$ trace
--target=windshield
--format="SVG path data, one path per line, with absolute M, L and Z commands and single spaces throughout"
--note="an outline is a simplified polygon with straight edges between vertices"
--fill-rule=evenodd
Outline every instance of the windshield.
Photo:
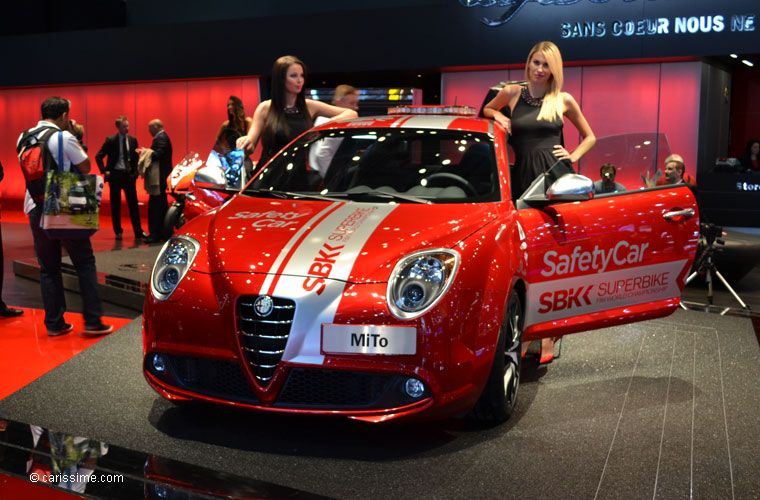
M 487 134 L 457 130 L 406 129 L 398 128 L 351 128 L 345 129 L 307 132 L 274 158 L 243 192 L 251 196 L 272 196 L 292 198 L 345 199 L 364 201 L 381 201 L 404 203 L 455 203 L 497 201 L 501 198 L 492 138 Z

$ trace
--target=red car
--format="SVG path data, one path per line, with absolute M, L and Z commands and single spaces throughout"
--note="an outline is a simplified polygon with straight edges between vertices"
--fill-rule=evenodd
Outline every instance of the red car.
M 550 362 L 555 341 L 565 334 L 665 316 L 674 311 L 697 248 L 699 223 L 695 198 L 687 187 L 661 187 L 594 196 L 591 181 L 560 162 L 515 201 L 511 199 L 505 131 L 493 122 L 466 115 L 460 106 L 396 110 L 399 114 L 330 123 L 306 132 L 275 156 L 245 188 L 222 205 L 189 221 L 163 246 L 154 267 L 144 309 L 144 374 L 151 387 L 169 400 L 201 400 L 264 411 L 339 415 L 376 422 L 402 417 L 439 417 L 471 411 L 480 420 L 505 421 L 516 404 L 522 356 L 529 350 Z M 199 187 L 224 189 L 224 176 L 205 167 L 194 178 Z

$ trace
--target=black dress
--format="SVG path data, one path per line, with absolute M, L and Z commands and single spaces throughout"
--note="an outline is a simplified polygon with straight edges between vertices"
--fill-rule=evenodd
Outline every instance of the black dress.
M 262 153 L 257 168 L 260 168 L 284 147 L 301 134 L 312 127 L 312 123 L 307 123 L 306 118 L 297 111 L 293 112 L 286 110 L 284 114 L 285 122 L 287 129 L 281 127 L 277 130 L 272 144 L 268 144 L 262 141 Z
M 562 119 L 551 121 L 543 120 L 537 120 L 542 100 L 531 98 L 524 86 L 512 112 L 511 124 L 512 130 L 510 141 L 515 153 L 515 165 L 511 172 L 513 198 L 516 198 L 524 192 L 537 177 L 547 171 L 558 160 L 553 153 L 554 146 L 562 143 L 562 135 L 563 123 Z M 528 101 L 534 101 L 532 106 Z
M 237 139 L 245 135 L 246 134 L 232 127 L 229 126 L 222 129 L 219 136 L 219 145 L 223 150 L 224 154 L 236 149 L 236 145 Z

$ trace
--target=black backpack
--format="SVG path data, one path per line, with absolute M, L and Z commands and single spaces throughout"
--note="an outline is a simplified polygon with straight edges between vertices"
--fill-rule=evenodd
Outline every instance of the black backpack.
M 45 180 L 45 171 L 57 169 L 54 157 L 47 146 L 47 142 L 52 135 L 60 131 L 57 127 L 42 126 L 24 133 L 18 142 L 17 149 L 20 165 L 26 181 L 26 187 L 35 202 L 39 204 L 44 200 Z

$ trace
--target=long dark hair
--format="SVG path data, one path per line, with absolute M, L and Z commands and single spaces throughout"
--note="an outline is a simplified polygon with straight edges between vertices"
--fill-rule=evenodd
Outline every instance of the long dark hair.
M 271 90 L 270 89 L 271 99 L 268 115 L 262 133 L 262 145 L 264 149 L 263 154 L 267 154 L 267 149 L 273 145 L 277 130 L 282 129 L 289 135 L 290 131 L 284 118 L 285 100 L 286 91 L 285 84 L 288 68 L 294 64 L 299 64 L 303 69 L 305 79 L 307 74 L 307 68 L 301 60 L 294 56 L 287 55 L 279 58 L 275 61 L 272 71 Z M 295 107 L 303 117 L 310 128 L 314 124 L 307 107 L 304 91 L 305 86 L 296 97 Z M 274 153 L 270 151 L 270 155 Z
M 228 102 L 232 101 L 233 107 L 232 111 L 228 110 L 229 127 L 239 132 L 243 135 L 247 134 L 248 130 L 245 112 L 242 100 L 238 96 L 231 95 L 228 100 Z
M 755 139 L 751 139 L 747 144 L 745 150 L 745 158 L 749 159 L 751 156 L 751 152 L 752 146 L 756 143 L 760 143 L 760 140 Z

